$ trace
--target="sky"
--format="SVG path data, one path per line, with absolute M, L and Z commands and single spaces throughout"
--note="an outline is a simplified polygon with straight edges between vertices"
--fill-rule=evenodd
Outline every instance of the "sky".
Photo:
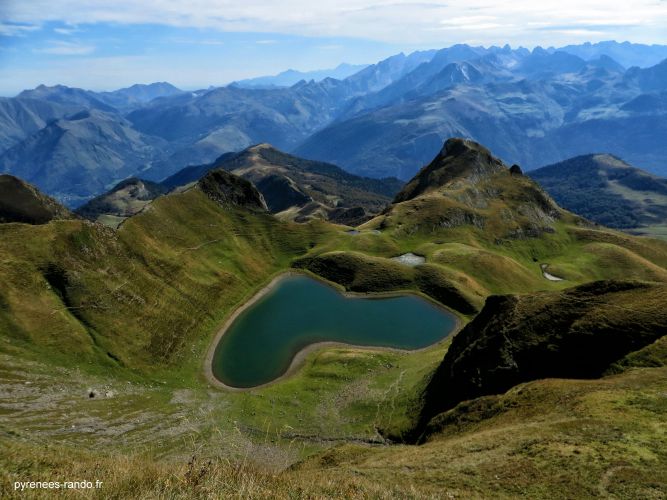
M 240 79 L 276 73 L 290 68 L 303 71 L 336 67 L 341 62 L 356 64 L 372 63 L 399 52 L 445 47 L 458 43 L 543 47 L 610 40 L 667 45 L 667 0 L 519 0 L 507 1 L 485 0 L 430 1 L 390 0 L 283 0 L 279 2 L 262 0 L 0 0 L 0 95 L 9 96 L 41 84 L 62 84 L 94 90 L 111 90 L 137 83 L 168 81 L 184 89 L 206 88 Z

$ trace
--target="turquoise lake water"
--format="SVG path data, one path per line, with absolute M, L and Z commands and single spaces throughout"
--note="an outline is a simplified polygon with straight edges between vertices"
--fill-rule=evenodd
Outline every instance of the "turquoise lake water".
M 436 343 L 451 333 L 457 323 L 454 315 L 424 299 L 413 295 L 379 298 L 346 297 L 334 288 L 309 277 L 297 275 L 283 278 L 266 294 L 239 315 L 219 341 L 214 354 L 212 370 L 215 377 L 229 386 L 247 388 L 270 382 L 284 374 L 299 351 L 313 343 L 332 341 L 361 346 L 390 347 L 404 349 L 418 349 Z

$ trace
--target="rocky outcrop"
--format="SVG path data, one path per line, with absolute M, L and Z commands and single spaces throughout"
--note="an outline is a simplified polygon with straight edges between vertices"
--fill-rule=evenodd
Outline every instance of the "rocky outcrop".
M 220 169 L 210 171 L 198 183 L 199 188 L 211 199 L 224 207 L 237 206 L 245 208 L 254 211 L 266 211 L 267 207 L 263 197 L 251 182 Z
M 269 210 L 273 213 L 277 213 L 294 206 L 304 206 L 313 200 L 301 190 L 291 178 L 282 175 L 276 174 L 272 174 L 259 178 L 256 184 L 257 188 L 263 195 Z
M 0 223 L 19 222 L 33 224 L 44 224 L 55 219 L 68 219 L 76 217 L 69 210 L 53 199 L 41 193 L 38 189 L 16 177 L 9 175 L 0 175 Z
M 442 187 L 446 187 L 456 180 L 465 180 L 475 183 L 482 178 L 494 173 L 508 169 L 500 160 L 494 157 L 488 149 L 471 140 L 459 138 L 451 138 L 446 141 L 441 151 L 428 166 L 424 167 L 399 193 L 395 198 L 394 203 L 406 201 Z
M 418 437 L 432 418 L 464 401 L 487 395 L 503 393 L 515 385 L 532 380 L 554 377 L 567 378 L 598 378 L 615 362 L 632 352 L 639 350 L 667 334 L 667 286 L 637 282 L 602 281 L 584 285 L 561 292 L 541 293 L 524 296 L 493 296 L 488 298 L 483 309 L 453 340 L 448 352 L 424 391 L 424 404 L 413 439 Z

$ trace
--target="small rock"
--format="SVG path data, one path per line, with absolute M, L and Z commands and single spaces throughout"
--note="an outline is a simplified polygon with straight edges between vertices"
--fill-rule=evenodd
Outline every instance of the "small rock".
M 513 164 L 510 168 L 510 173 L 513 175 L 523 175 L 523 173 L 521 167 L 517 164 Z

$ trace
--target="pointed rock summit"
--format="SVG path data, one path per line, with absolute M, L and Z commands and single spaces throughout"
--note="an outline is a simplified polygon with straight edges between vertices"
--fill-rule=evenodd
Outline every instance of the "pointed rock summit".
M 542 234 L 555 232 L 555 224 L 565 213 L 539 185 L 527 176 L 518 175 L 518 168 L 510 168 L 483 146 L 468 139 L 454 138 L 446 141 L 440 153 L 412 179 L 396 197 L 391 208 L 384 212 L 380 225 L 384 228 L 396 227 L 403 232 L 432 232 L 466 226 L 477 231 L 481 231 L 480 235 L 497 243 L 509 240 L 538 237 Z
M 472 140 L 460 138 L 451 138 L 446 141 L 441 151 L 430 164 L 423 168 L 418 173 L 403 189 L 396 197 L 394 201 L 396 203 L 409 200 L 426 193 L 437 190 L 443 187 L 456 187 L 457 181 L 464 181 L 475 183 L 483 178 L 496 173 L 508 170 L 501 160 L 494 157 L 488 149 Z

